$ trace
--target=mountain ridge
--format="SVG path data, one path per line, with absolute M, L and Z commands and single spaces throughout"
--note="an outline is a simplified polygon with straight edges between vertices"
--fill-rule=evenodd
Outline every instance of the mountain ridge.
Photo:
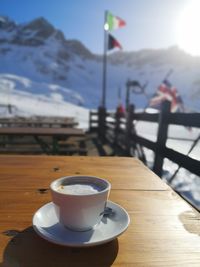
M 93 53 L 78 40 L 67 40 L 61 30 L 57 29 L 43 17 L 37 18 L 27 23 L 18 24 L 7 17 L 0 16 L 0 54 L 1 58 L 0 73 L 3 74 L 11 74 L 21 77 L 26 77 L 34 82 L 40 83 L 53 84 L 70 89 L 72 93 L 79 95 L 79 99 L 69 100 L 78 105 L 84 105 L 89 108 L 95 108 L 101 103 L 102 79 L 102 55 L 98 55 Z M 126 84 L 127 80 L 138 80 L 142 85 L 148 80 L 148 85 L 146 89 L 146 96 L 151 97 L 170 69 L 174 71 L 169 78 L 173 85 L 177 87 L 186 105 L 190 108 L 199 110 L 200 98 L 200 81 L 198 77 L 200 76 L 200 57 L 194 57 L 175 47 L 171 47 L 167 49 L 143 49 L 139 51 L 115 51 L 107 55 L 107 99 L 106 103 L 108 108 L 115 108 L 119 101 L 118 96 L 119 89 L 121 89 L 121 101 L 124 102 L 126 91 Z M 131 101 L 139 107 L 145 106 L 149 100 L 143 95 L 137 95 L 131 94 Z M 61 97 L 67 101 L 68 98 L 62 90 L 60 92 Z M 80 97 L 84 98 L 84 101 L 80 102 Z M 20 86 L 15 89 L 20 91 Z M 41 94 L 38 90 L 35 94 Z

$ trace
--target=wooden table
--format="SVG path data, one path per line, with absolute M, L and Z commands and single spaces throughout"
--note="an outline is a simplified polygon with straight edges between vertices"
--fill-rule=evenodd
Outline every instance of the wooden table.
M 83 137 L 85 132 L 81 129 L 73 128 L 66 128 L 38 127 L 34 128 L 30 127 L 0 127 L 0 135 L 5 136 L 33 136 L 36 141 L 40 145 L 44 152 L 48 152 L 47 147 L 48 149 L 48 146 L 45 142 L 44 140 L 40 139 L 40 136 L 48 136 L 52 137 L 52 147 L 50 152 L 54 154 L 58 154 L 59 152 L 59 148 L 58 141 L 60 137 L 62 137 L 67 138 L 72 136 L 79 137 Z M 5 144 L 6 140 L 4 140 Z
M 200 214 L 195 210 L 139 161 L 133 158 L 107 157 L 70 157 L 48 156 L 0 156 L 0 257 L 1 267 L 20 266 L 26 267 L 45 266 L 49 267 L 72 266 L 97 266 L 101 267 L 116 266 L 174 266 L 200 266 Z M 59 177 L 74 174 L 93 175 L 100 176 L 109 180 L 112 185 L 110 199 L 122 206 L 128 211 L 131 219 L 130 225 L 126 232 L 116 239 L 106 244 L 89 248 L 69 248 L 56 245 L 42 239 L 35 233 L 32 227 L 32 216 L 38 208 L 52 200 L 48 189 L 50 182 Z
M 50 118 L 45 118 L 41 119 L 35 118 L 22 118 L 24 119 L 10 118 L 4 119 L 0 118 L 0 123 L 1 127 L 58 127 L 62 128 L 69 127 L 73 127 L 78 125 L 78 121 L 77 123 L 73 118 L 56 118 L 58 119 Z

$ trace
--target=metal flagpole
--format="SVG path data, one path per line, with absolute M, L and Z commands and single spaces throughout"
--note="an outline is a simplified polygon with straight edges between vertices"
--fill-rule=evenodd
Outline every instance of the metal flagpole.
M 107 62 L 107 41 L 108 37 L 107 33 L 108 29 L 105 29 L 105 25 L 107 20 L 107 12 L 109 11 L 105 11 L 104 24 L 104 46 L 103 63 L 103 76 L 102 93 L 102 107 L 106 108 L 106 78 Z

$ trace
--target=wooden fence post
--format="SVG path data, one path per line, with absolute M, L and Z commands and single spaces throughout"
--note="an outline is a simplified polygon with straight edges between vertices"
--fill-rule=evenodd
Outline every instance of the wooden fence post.
M 164 146 L 165 148 L 167 138 L 168 130 L 168 115 L 170 112 L 170 107 L 171 103 L 169 101 L 165 101 L 164 103 L 163 101 L 162 107 L 159 118 L 159 125 L 157 137 L 157 141 L 156 146 L 154 163 L 153 170 L 157 175 L 161 177 L 162 175 L 163 162 L 164 158 L 162 154 L 162 150 Z
M 118 142 L 118 138 L 120 133 L 120 119 L 122 115 L 119 107 L 117 107 L 116 111 L 114 116 L 115 116 L 114 132 L 114 154 L 117 153 Z
M 103 141 L 105 141 L 106 129 L 106 109 L 103 107 L 99 107 L 98 110 L 98 134 L 99 138 Z
M 130 149 L 131 147 L 131 136 L 133 132 L 134 127 L 133 122 L 133 117 L 135 108 L 133 104 L 132 104 L 128 106 L 127 112 L 126 125 L 125 142 L 126 155 L 131 155 Z
M 92 130 L 92 111 L 90 109 L 89 114 L 89 132 L 93 131 Z

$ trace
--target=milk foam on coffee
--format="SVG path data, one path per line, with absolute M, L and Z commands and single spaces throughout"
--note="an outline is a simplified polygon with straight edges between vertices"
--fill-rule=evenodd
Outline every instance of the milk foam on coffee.
M 79 184 L 78 183 L 74 184 L 60 185 L 58 188 L 58 192 L 65 193 L 63 194 L 80 195 L 85 195 L 97 193 L 101 191 L 101 189 L 97 186 L 94 184 Z

